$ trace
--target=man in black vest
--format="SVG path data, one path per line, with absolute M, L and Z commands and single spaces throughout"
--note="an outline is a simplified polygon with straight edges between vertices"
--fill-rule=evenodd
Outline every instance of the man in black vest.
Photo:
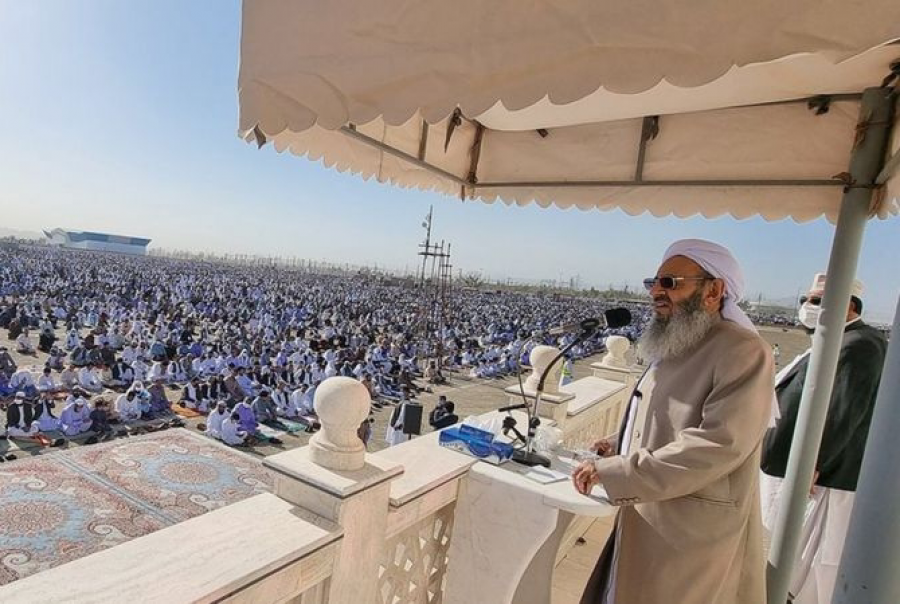
M 27 400 L 24 392 L 17 392 L 14 401 L 7 409 L 7 437 L 15 439 L 30 440 L 44 447 L 51 446 L 59 446 L 63 443 L 62 439 L 52 440 L 40 431 L 39 422 L 40 410 L 36 414 L 33 404 Z
M 886 341 L 881 332 L 862 321 L 862 283 L 855 281 L 847 314 L 847 320 L 812 489 L 813 509 L 807 518 L 804 534 L 803 556 L 794 573 L 791 591 L 795 604 L 830 602 L 847 529 L 887 347 Z M 810 350 L 806 350 L 776 376 L 776 392 L 781 417 L 768 432 L 763 443 L 761 484 L 764 524 L 771 531 L 778 511 L 781 483 L 785 473 L 808 367 Z M 809 293 L 800 299 L 799 320 L 811 335 L 815 329 L 825 284 L 825 274 L 817 274 Z

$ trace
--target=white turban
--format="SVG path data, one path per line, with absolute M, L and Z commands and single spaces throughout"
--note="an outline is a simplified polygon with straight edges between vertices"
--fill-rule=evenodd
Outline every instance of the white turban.
M 725 285 L 723 302 L 722 315 L 725 320 L 732 321 L 745 328 L 755 331 L 755 328 L 749 318 L 737 304 L 742 300 L 744 289 L 744 279 L 743 272 L 734 256 L 724 247 L 715 243 L 698 239 L 684 239 L 674 243 L 665 251 L 662 263 L 675 256 L 683 256 L 695 262 L 715 278 L 722 279 Z
M 695 262 L 714 277 L 722 279 L 725 285 L 722 313 L 723 318 L 755 332 L 757 331 L 749 318 L 738 305 L 744 293 L 744 279 L 743 272 L 737 261 L 727 249 L 716 243 L 698 239 L 685 239 L 673 243 L 665 252 L 663 262 L 675 256 L 683 256 Z M 770 419 L 768 427 L 774 427 L 780 415 L 777 399 L 774 394 L 774 383 Z

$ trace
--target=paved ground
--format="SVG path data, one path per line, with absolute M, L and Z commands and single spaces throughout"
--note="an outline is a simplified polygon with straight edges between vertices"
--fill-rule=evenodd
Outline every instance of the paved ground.
M 434 406 L 440 394 L 446 394 L 456 405 L 456 413 L 462 418 L 487 412 L 507 403 L 507 396 L 503 389 L 518 382 L 513 378 L 486 380 L 471 379 L 462 374 L 450 374 L 450 384 L 436 388 L 430 393 L 424 393 L 418 398 L 424 407 L 423 429 L 426 433 L 431 430 L 427 424 L 427 414 Z M 762 327 L 759 332 L 771 345 L 778 344 L 781 350 L 780 363 L 785 364 L 808 347 L 809 338 L 800 330 Z M 308 441 L 309 435 L 302 433 L 295 435 L 284 435 L 282 445 L 261 445 L 246 449 L 249 453 L 264 456 L 305 445 Z M 387 406 L 382 410 L 376 411 L 373 435 L 369 445 L 369 451 L 377 451 L 386 447 L 384 436 L 392 407 Z M 6 330 L 0 332 L 0 344 L 8 348 L 19 365 L 33 365 L 38 372 L 47 360 L 47 355 L 39 352 L 35 358 L 14 353 L 15 343 L 6 339 Z M 38 454 L 42 451 L 37 447 L 17 442 L 0 441 L 0 453 L 11 452 L 21 456 Z M 573 371 L 575 379 L 590 375 L 590 363 L 600 359 L 596 357 L 582 360 L 576 363 Z M 194 429 L 203 419 L 187 419 L 188 429 Z M 177 400 L 179 393 L 173 389 L 170 393 L 170 400 Z M 79 439 L 68 442 L 68 446 L 81 446 Z M 107 392 L 106 397 L 113 401 L 117 393 Z

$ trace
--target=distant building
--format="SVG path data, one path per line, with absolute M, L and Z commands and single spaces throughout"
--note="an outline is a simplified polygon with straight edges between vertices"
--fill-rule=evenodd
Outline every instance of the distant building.
M 146 255 L 150 239 L 124 236 L 93 232 L 75 232 L 57 228 L 50 231 L 43 231 L 50 245 L 74 249 L 123 253 L 137 255 Z

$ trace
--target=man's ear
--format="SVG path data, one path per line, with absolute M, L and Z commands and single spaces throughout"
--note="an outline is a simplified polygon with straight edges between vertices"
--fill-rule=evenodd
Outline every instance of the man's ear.
M 708 308 L 718 310 L 721 308 L 724 295 L 724 280 L 716 278 L 707 282 L 704 299 Z

